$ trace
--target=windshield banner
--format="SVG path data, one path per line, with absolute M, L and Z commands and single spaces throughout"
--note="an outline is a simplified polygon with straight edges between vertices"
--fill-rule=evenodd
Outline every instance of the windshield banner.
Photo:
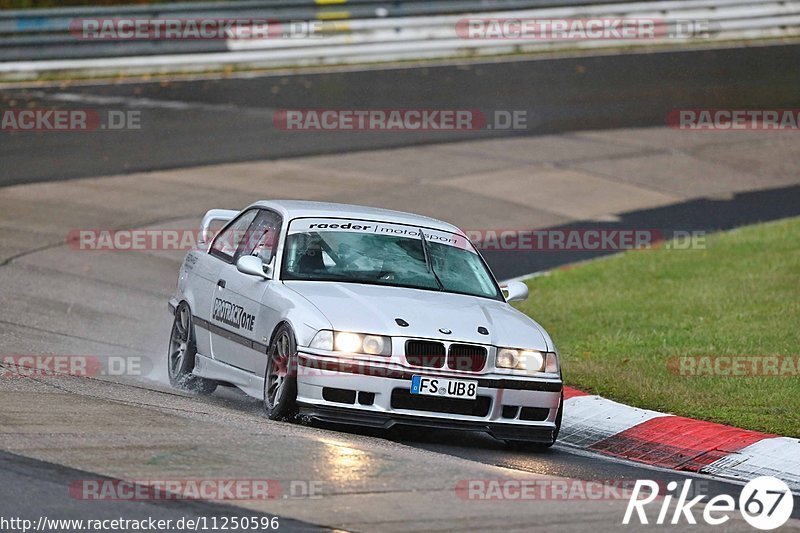
M 339 232 L 366 233 L 419 239 L 421 228 L 428 242 L 448 245 L 474 252 L 474 249 L 465 236 L 453 233 L 415 226 L 353 219 L 325 218 L 305 218 L 292 220 L 287 234 L 330 231 Z

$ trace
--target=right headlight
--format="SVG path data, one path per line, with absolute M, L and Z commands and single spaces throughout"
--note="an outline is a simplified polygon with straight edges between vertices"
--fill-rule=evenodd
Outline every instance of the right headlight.
M 553 373 L 559 373 L 560 369 L 557 353 L 551 352 L 541 352 L 537 350 L 510 348 L 498 348 L 495 362 L 495 366 L 500 369 L 506 369 L 522 371 L 531 374 L 542 372 Z

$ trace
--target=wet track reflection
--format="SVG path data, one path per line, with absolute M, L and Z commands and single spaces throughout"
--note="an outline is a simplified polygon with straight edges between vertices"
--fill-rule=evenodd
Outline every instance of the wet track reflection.
M 620 483 L 631 482 L 626 486 L 631 486 L 638 479 L 651 479 L 664 486 L 672 480 L 681 483 L 688 478 L 693 478 L 696 488 L 711 497 L 721 494 L 740 495 L 742 484 L 689 473 L 680 473 L 602 456 L 558 444 L 549 450 L 538 452 L 516 449 L 483 433 L 429 428 L 396 426 L 388 430 L 328 423 L 295 421 L 285 423 L 309 425 L 326 431 L 326 436 L 319 439 L 326 445 L 325 460 L 327 467 L 326 476 L 344 486 L 381 473 L 373 470 L 378 466 L 371 462 L 368 455 L 358 449 L 354 441 L 363 437 L 387 440 L 412 447 L 548 478 L 563 478 Z M 234 389 L 222 388 L 214 395 L 201 400 L 242 410 L 255 416 L 261 416 L 260 402 Z M 792 516 L 800 519 L 800 506 L 796 505 Z

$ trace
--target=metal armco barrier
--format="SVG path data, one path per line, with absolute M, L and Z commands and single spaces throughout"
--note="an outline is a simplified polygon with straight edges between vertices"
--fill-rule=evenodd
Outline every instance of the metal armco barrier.
M 339 63 L 370 62 L 601 47 L 654 45 L 675 42 L 703 42 L 796 37 L 800 35 L 800 0 L 679 0 L 639 2 L 608 0 L 600 5 L 589 0 L 466 0 L 436 1 L 408 0 L 392 2 L 369 0 L 276 0 L 271 2 L 244 0 L 224 3 L 194 3 L 106 8 L 63 8 L 43 10 L 19 10 L 0 12 L 0 75 L 4 79 L 27 79 L 47 72 L 76 71 L 88 74 L 123 72 L 127 73 L 206 70 L 222 64 L 241 67 L 304 66 Z M 315 28 L 313 34 L 298 37 L 238 38 L 234 35 L 215 39 L 87 39 L 75 34 L 76 22 L 86 19 L 168 20 L 267 20 L 271 23 L 306 22 Z M 656 38 L 644 40 L 525 38 L 471 38 L 458 28 L 468 19 L 529 19 L 544 20 L 610 18 L 647 19 L 663 22 L 665 31 Z

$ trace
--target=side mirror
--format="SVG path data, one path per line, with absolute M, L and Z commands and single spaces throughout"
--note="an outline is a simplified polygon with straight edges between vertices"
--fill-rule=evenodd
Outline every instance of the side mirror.
M 505 298 L 507 302 L 518 301 L 523 301 L 527 299 L 529 295 L 528 287 L 525 283 L 517 281 L 512 281 L 505 286 L 500 288 L 506 293 Z
M 250 255 L 243 255 L 237 261 L 236 266 L 238 271 L 248 275 L 260 277 L 266 279 L 270 279 L 272 274 L 272 267 L 264 265 L 259 257 Z

